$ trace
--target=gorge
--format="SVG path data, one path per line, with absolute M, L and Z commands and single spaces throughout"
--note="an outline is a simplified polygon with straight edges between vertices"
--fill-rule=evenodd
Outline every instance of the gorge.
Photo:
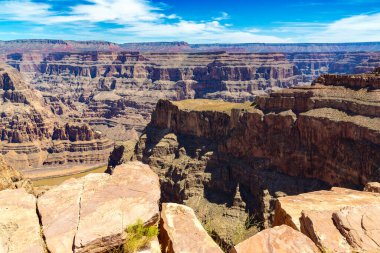
M 51 40 L 21 40 L 0 43 L 0 119 L 0 252 L 19 253 L 35 252 L 90 253 L 160 252 L 301 253 L 325 253 L 380 252 L 380 243 L 378 214 L 380 209 L 380 64 L 379 43 L 311 44 L 229 44 L 194 45 L 183 42 L 163 43 L 124 44 Z M 58 185 L 37 187 L 28 177 L 34 173 L 76 173 L 108 164 L 107 173 L 94 173 L 66 180 Z M 143 246 L 133 249 L 136 238 L 143 238 Z

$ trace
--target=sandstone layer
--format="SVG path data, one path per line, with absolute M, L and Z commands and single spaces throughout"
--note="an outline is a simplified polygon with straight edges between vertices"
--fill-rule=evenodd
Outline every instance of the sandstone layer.
M 352 252 L 378 252 L 380 249 L 380 236 L 378 233 L 377 217 L 380 206 L 380 194 L 377 193 L 365 192 L 341 188 L 332 188 L 331 191 L 319 191 L 278 198 L 276 205 L 274 223 L 275 226 L 285 224 L 306 234 L 322 251 L 329 252 L 351 253 Z
M 153 225 L 157 224 L 159 217 L 158 203 L 160 196 L 158 177 L 149 167 L 138 162 L 132 162 L 118 166 L 113 172 L 113 175 L 105 174 L 90 174 L 83 178 L 69 180 L 42 195 L 38 200 L 38 209 L 40 214 L 47 245 L 50 252 L 60 252 L 64 253 L 71 252 L 104 252 L 122 244 L 126 240 L 124 230 L 130 225 L 136 223 L 139 219 L 143 221 L 145 225 Z
M 250 238 L 240 243 L 233 248 L 229 253 L 316 253 L 320 252 L 314 243 L 308 237 L 301 233 L 285 225 L 277 226 L 273 228 L 267 229 L 262 231 Z
M 240 104 L 208 100 L 189 100 L 174 102 L 160 99 L 152 116 L 152 120 L 141 137 L 136 147 L 136 158 L 150 164 L 160 177 L 163 201 L 185 203 L 193 208 L 205 224 L 209 215 L 225 228 L 217 229 L 216 234 L 231 242 L 227 235 L 222 232 L 231 224 L 241 224 L 253 216 L 262 221 L 265 228 L 273 222 L 273 211 L 277 197 L 324 189 L 328 189 L 332 186 L 342 186 L 355 189 L 362 188 L 367 182 L 379 181 L 378 165 L 380 161 L 380 99 L 378 89 L 373 89 L 372 82 L 363 88 L 362 83 L 359 88 L 342 82 L 342 86 L 328 85 L 319 79 L 312 86 L 287 89 L 273 92 L 267 95 L 257 97 L 252 106 L 248 103 Z M 367 78 L 366 75 L 350 75 L 341 78 Z M 376 78 L 380 78 L 379 73 L 375 72 L 367 75 Z M 211 210 L 212 215 L 203 209 Z
M 21 173 L 6 163 L 3 156 L 1 154 L 0 156 L 0 191 L 6 189 L 13 189 L 24 188 L 27 192 L 32 193 L 33 191 L 33 187 L 31 182 L 29 179 L 25 179 Z
M 44 253 L 45 251 L 44 242 L 40 232 L 39 220 L 36 211 L 36 200 L 34 196 L 28 193 L 23 189 L 18 189 L 16 190 L 6 190 L 0 191 L 0 252 L 13 253 Z
M 150 120 L 150 116 L 158 99 L 180 100 L 190 98 L 200 98 L 221 99 L 235 102 L 252 101 L 256 95 L 272 89 L 304 85 L 320 75 L 330 73 L 361 73 L 373 70 L 380 62 L 380 54 L 376 52 L 359 52 L 347 50 L 333 52 L 327 45 L 322 46 L 327 51 L 309 52 L 287 52 L 286 47 L 280 47 L 280 51 L 261 53 L 240 53 L 232 51 L 215 50 L 211 47 L 209 52 L 187 53 L 169 49 L 187 47 L 185 43 L 168 43 L 162 46 L 167 52 L 146 52 L 143 44 L 131 45 L 129 52 L 124 52 L 119 49 L 111 50 L 98 50 L 83 52 L 80 45 L 91 46 L 79 42 L 76 49 L 69 41 L 55 41 L 47 44 L 53 47 L 45 52 L 38 53 L 37 49 L 32 52 L 23 51 L 23 47 L 16 53 L 5 54 L 3 61 L 18 69 L 24 74 L 34 87 L 42 92 L 45 100 L 57 114 L 65 118 L 75 118 L 75 120 L 89 123 L 101 132 L 110 133 L 110 137 L 126 141 L 135 130 L 141 132 Z M 94 47 L 107 47 L 107 43 L 92 43 Z M 58 52 L 54 48 L 63 46 L 63 50 Z M 33 41 L 33 45 L 38 45 L 38 41 Z M 335 46 L 335 51 L 340 47 Z
M 186 206 L 172 203 L 163 203 L 162 206 L 160 226 L 160 239 L 162 247 L 162 252 L 169 253 L 191 252 L 206 253 L 221 253 L 223 252 L 208 234 L 199 221 L 191 208 Z
M 60 165 L 72 163 L 105 163 L 113 146 L 112 142 L 94 131 L 86 124 L 73 122 L 67 123 L 56 114 L 54 108 L 50 106 L 45 101 L 42 95 L 37 91 L 29 87 L 22 75 L 15 69 L 5 65 L 1 65 L 0 70 L 0 105 L 1 123 L 0 132 L 0 153 L 4 155 L 7 162 L 15 168 L 19 170 L 25 170 L 46 165 Z

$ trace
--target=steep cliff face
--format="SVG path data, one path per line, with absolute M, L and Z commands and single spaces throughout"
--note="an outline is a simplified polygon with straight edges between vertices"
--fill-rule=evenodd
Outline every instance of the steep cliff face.
M 321 53 L 229 53 L 219 51 L 200 53 L 174 53 L 168 49 L 172 53 L 148 53 L 109 51 L 82 52 L 78 49 L 66 52 L 40 53 L 29 52 L 8 54 L 3 60 L 23 72 L 35 88 L 42 91 L 46 102 L 55 108 L 54 112 L 64 117 L 68 115 L 83 119 L 102 130 L 107 129 L 107 132 L 116 132 L 115 125 L 119 129 L 124 128 L 125 134 L 119 134 L 125 140 L 134 127 L 140 133 L 150 120 L 150 116 L 158 99 L 180 100 L 194 98 L 222 99 L 227 101 L 236 102 L 252 101 L 255 96 L 271 89 L 307 84 L 320 75 L 330 73 L 359 73 L 374 69 L 380 62 L 380 53 L 373 52 Z M 179 42 L 178 49 L 187 45 Z M 171 43 L 165 47 L 172 47 Z
M 177 100 L 189 98 L 219 98 L 232 101 L 242 101 L 251 100 L 258 90 L 263 90 L 274 87 L 289 87 L 297 84 L 297 69 L 287 60 L 283 54 L 229 54 L 222 52 L 195 54 L 172 53 L 147 54 L 120 52 L 95 52 L 91 53 L 51 53 L 38 62 L 26 56 L 14 55 L 8 56 L 7 63 L 25 72 L 30 76 L 34 75 L 31 82 L 35 88 L 47 94 L 54 94 L 69 107 L 75 107 L 90 123 L 99 122 L 99 118 L 113 121 L 124 126 L 128 129 L 134 128 L 141 132 L 150 119 L 150 115 L 157 101 L 162 98 Z M 29 61 L 31 67 L 27 67 Z
M 151 122 L 145 130 L 136 148 L 136 157 L 152 166 L 160 174 L 163 199 L 187 203 L 200 213 L 199 203 L 204 201 L 211 206 L 216 203 L 224 205 L 227 213 L 233 209 L 234 215 L 225 215 L 219 220 L 242 217 L 246 211 L 257 214 L 267 227 L 271 222 L 274 200 L 277 196 L 292 195 L 313 190 L 328 188 L 332 185 L 359 188 L 364 186 L 367 182 L 380 180 L 378 168 L 380 161 L 380 103 L 379 90 L 372 88 L 380 76 L 376 73 L 365 75 L 340 76 L 341 79 L 362 77 L 372 80 L 369 84 L 358 90 L 349 85 L 350 82 L 340 82 L 345 86 L 332 86 L 320 81 L 328 78 L 318 79 L 313 86 L 286 89 L 258 97 L 252 105 L 205 100 L 189 100 L 174 102 L 163 100 L 159 101 L 153 114 Z M 236 195 L 242 200 L 236 204 Z
M 17 169 L 24 170 L 34 167 L 39 167 L 45 165 L 60 164 L 64 164 L 72 162 L 81 163 L 103 163 L 107 162 L 108 156 L 113 145 L 111 141 L 102 137 L 91 129 L 88 125 L 77 123 L 65 124 L 54 112 L 55 108 L 48 105 L 41 94 L 37 91 L 30 88 L 24 80 L 22 75 L 16 70 L 6 65 L 1 65 L 0 69 L 0 111 L 1 117 L 0 138 L 0 152 L 11 165 Z

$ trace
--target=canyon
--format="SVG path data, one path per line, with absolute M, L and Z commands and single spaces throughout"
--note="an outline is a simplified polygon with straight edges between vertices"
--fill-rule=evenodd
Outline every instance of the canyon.
M 68 180 L 57 186 L 36 193 L 31 183 L 0 156 L 0 176 L 3 189 L 0 193 L 0 201 L 3 215 L 0 219 L 0 248 L 8 252 L 113 252 L 121 247 L 130 247 L 131 229 L 141 223 L 148 228 L 160 228 L 139 252 L 229 252 L 233 253 L 254 252 L 375 252 L 379 251 L 380 238 L 377 232 L 377 216 L 380 205 L 379 184 L 380 116 L 380 69 L 376 68 L 372 73 L 349 75 L 322 75 L 309 86 L 291 87 L 256 96 L 253 102 L 238 103 L 207 99 L 190 99 L 179 101 L 159 100 L 148 125 L 144 130 L 132 153 L 129 147 L 116 146 L 109 159 L 109 173 L 91 174 L 81 178 Z M 4 135 L 8 140 L 27 141 L 40 138 L 39 134 L 57 140 L 66 139 L 72 142 L 81 141 L 80 131 L 69 131 L 67 125 L 60 125 L 52 107 L 47 107 L 51 110 L 40 118 L 47 124 L 38 125 L 36 130 Z M 29 103 L 30 90 L 14 68 L 3 66 L 2 81 L 4 103 L 12 102 L 12 107 L 23 106 L 37 114 L 44 101 Z M 44 128 L 50 121 L 57 125 L 52 137 L 50 127 Z M 4 133 L 12 132 L 5 127 Z M 86 124 L 78 128 L 89 128 Z M 22 236 L 22 242 L 16 242 Z
M 141 136 L 135 150 L 135 158 L 150 165 L 161 178 L 162 201 L 184 203 L 193 208 L 205 225 L 215 221 L 212 225 L 216 238 L 229 245 L 236 244 L 235 238 L 229 237 L 236 228 L 252 220 L 263 227 L 269 227 L 282 224 L 276 223 L 275 210 L 277 198 L 322 190 L 327 190 L 334 186 L 356 189 L 361 189 L 369 182 L 380 181 L 379 167 L 380 161 L 380 97 L 379 90 L 380 68 L 371 73 L 351 75 L 322 75 L 309 86 L 295 87 L 274 91 L 268 94 L 257 96 L 254 101 L 240 104 L 203 99 L 177 101 L 159 100 L 150 123 Z M 378 199 L 373 199 L 371 203 L 378 203 Z M 247 236 L 253 231 L 247 230 Z
M 11 164 L 14 168 L 22 171 L 43 166 L 49 166 L 66 165 L 72 163 L 105 163 L 108 159 L 109 153 L 113 146 L 113 142 L 107 139 L 102 137 L 85 124 L 64 121 L 54 113 L 54 109 L 47 104 L 40 93 L 30 87 L 19 72 L 15 69 L 6 65 L 0 65 L 0 111 L 1 117 L 0 138 L 0 153 L 4 155 L 7 162 Z
M 253 101 L 254 97 L 275 89 L 306 85 L 322 74 L 334 73 L 339 74 L 368 72 L 373 70 L 380 63 L 379 43 L 315 44 L 241 44 L 191 45 L 183 42 L 120 44 L 105 42 L 56 41 L 50 40 L 19 40 L 0 43 L 0 60 L 14 67 L 22 73 L 32 88 L 40 91 L 46 103 L 50 105 L 59 116 L 70 121 L 87 123 L 110 138 L 119 141 L 136 139 L 150 121 L 150 116 L 159 99 L 179 100 L 195 98 L 221 99 L 226 101 L 235 102 Z

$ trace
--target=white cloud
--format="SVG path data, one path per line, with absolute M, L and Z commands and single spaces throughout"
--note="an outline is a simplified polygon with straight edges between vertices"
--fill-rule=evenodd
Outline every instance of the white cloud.
M 179 22 L 171 24 L 164 24 L 138 23 L 133 26 L 113 30 L 112 32 L 118 34 L 126 33 L 134 35 L 127 41 L 131 43 L 135 37 L 149 41 L 155 40 L 156 42 L 158 37 L 162 40 L 175 40 L 186 41 L 192 43 L 203 43 L 212 42 L 223 43 L 254 42 L 285 42 L 286 40 L 278 38 L 274 36 L 268 36 L 256 34 L 256 30 L 252 31 L 242 31 L 231 29 L 229 26 L 223 25 L 218 21 L 200 22 L 181 20 Z
M 59 34 L 68 38 L 105 39 L 120 42 L 175 40 L 187 41 L 193 43 L 210 43 L 269 42 L 273 43 L 290 42 L 345 42 L 368 41 L 380 41 L 380 13 L 352 16 L 329 23 L 295 22 L 273 24 L 272 28 L 265 30 L 254 27 L 240 28 L 234 28 L 231 18 L 228 13 L 222 12 L 220 16 L 204 20 L 187 20 L 174 13 L 165 14 L 165 4 L 154 5 L 151 0 L 89 0 L 85 3 L 69 6 L 68 10 L 60 12 L 53 10 L 52 1 L 47 1 L 43 3 L 38 3 L 31 0 L 1 0 L 0 20 L 6 20 L 30 22 L 32 25 L 40 27 L 39 31 L 45 38 L 50 30 L 53 37 Z M 112 23 L 121 28 L 105 28 L 101 31 L 100 22 Z
M 353 42 L 380 41 L 380 13 L 374 13 L 376 14 L 364 15 L 359 15 L 353 16 L 346 18 L 341 19 L 326 25 L 321 31 L 316 32 L 313 34 L 309 34 L 307 40 L 313 42 Z
M 223 12 L 220 14 L 222 15 L 214 19 L 218 21 L 225 20 L 230 18 L 229 14 L 225 12 Z
M 28 21 L 35 22 L 39 22 L 40 17 L 49 16 L 53 14 L 49 11 L 50 5 L 42 3 L 36 3 L 29 0 L 20 0 L 18 1 L 2 1 L 0 11 L 0 20 Z

